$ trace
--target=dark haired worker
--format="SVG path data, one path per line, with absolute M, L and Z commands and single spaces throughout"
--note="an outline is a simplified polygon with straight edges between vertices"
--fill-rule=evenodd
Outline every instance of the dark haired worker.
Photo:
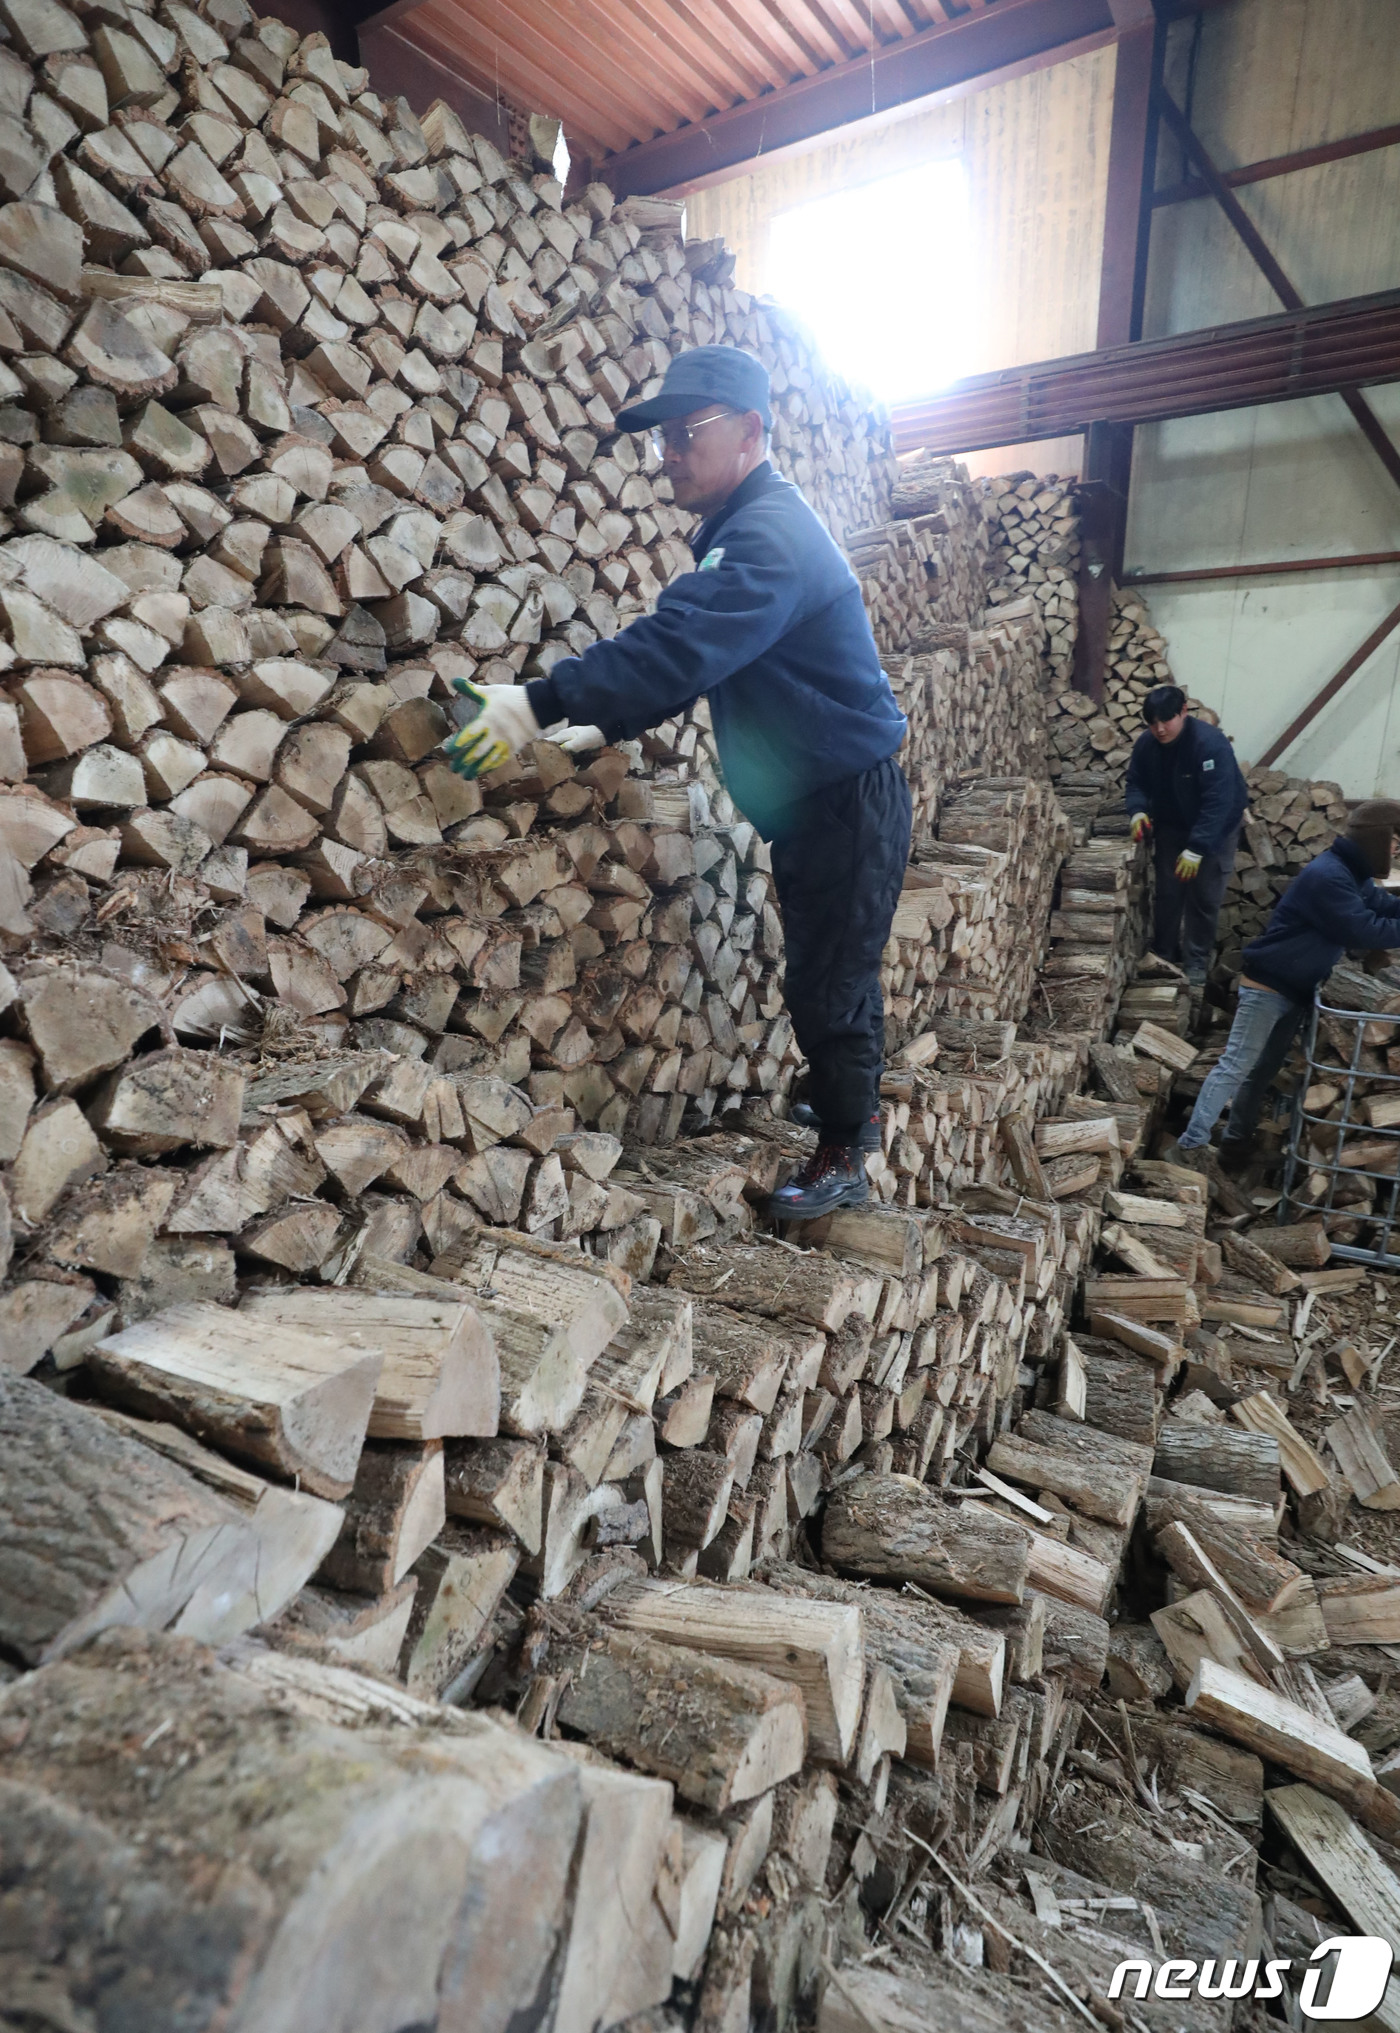
M 1141 708 L 1147 730 L 1135 742 L 1126 782 L 1125 801 L 1134 841 L 1153 835 L 1155 898 L 1152 950 L 1161 957 L 1180 964 L 1195 989 L 1204 987 L 1214 950 L 1219 913 L 1234 860 L 1249 793 L 1229 740 L 1220 730 L 1187 714 L 1185 693 L 1175 685 L 1161 685 L 1150 691 Z

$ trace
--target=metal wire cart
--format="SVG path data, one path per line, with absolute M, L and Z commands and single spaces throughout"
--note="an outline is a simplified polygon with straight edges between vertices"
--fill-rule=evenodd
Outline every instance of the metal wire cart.
M 1386 1048 L 1392 1038 L 1400 1042 L 1400 1013 L 1337 1007 L 1322 998 L 1338 986 L 1335 976 L 1319 990 L 1305 1036 L 1305 1072 L 1294 1098 L 1279 1220 L 1323 1216 L 1329 1228 L 1350 1216 L 1361 1223 L 1357 1242 L 1332 1241 L 1334 1259 L 1400 1272 L 1400 1237 L 1392 1251 L 1392 1232 L 1400 1215 L 1400 1050 Z

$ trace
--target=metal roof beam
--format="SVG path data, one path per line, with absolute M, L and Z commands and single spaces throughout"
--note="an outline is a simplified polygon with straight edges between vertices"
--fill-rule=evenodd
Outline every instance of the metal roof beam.
M 936 396 L 893 408 L 895 450 L 925 449 L 947 455 L 1076 434 L 1098 421 L 1140 424 L 1400 381 L 1400 289 L 969 378 Z

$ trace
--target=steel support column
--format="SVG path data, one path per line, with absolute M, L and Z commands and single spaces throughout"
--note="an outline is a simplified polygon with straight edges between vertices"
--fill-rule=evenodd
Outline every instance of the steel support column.
M 1153 97 L 1161 78 L 1166 31 L 1149 0 L 1112 0 L 1118 29 L 1096 338 L 1100 348 L 1125 346 L 1141 339 L 1149 252 L 1158 122 Z M 1094 422 L 1086 436 L 1081 491 L 1081 553 L 1078 584 L 1079 618 L 1072 682 L 1075 688 L 1100 701 L 1104 694 L 1113 584 L 1122 573 L 1133 448 L 1133 424 Z

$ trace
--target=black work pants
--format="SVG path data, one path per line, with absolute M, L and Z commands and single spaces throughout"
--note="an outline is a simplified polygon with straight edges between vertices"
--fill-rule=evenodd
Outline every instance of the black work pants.
M 860 774 L 814 793 L 794 808 L 772 846 L 772 868 L 784 926 L 786 961 L 784 994 L 798 1043 L 810 1065 L 809 1099 L 831 1141 L 852 1141 L 877 1110 L 884 1051 L 884 1011 L 879 978 L 882 958 L 908 860 L 912 815 L 910 792 L 898 763 L 892 757 Z
M 1237 826 L 1217 853 L 1203 856 L 1197 875 L 1191 881 L 1182 881 L 1174 873 L 1177 857 L 1186 849 L 1187 837 L 1159 830 L 1154 832 L 1155 901 L 1152 949 L 1160 957 L 1179 964 L 1192 982 L 1205 983 L 1215 948 L 1217 923 L 1228 880 L 1234 868 L 1239 831 Z

